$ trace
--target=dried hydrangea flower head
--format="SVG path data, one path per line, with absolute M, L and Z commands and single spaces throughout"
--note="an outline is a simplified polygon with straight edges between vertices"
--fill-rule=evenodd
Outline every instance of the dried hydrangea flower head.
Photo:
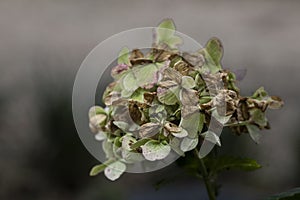
M 192 53 L 178 51 L 178 47 L 182 42 L 181 38 L 175 35 L 175 26 L 171 20 L 164 20 L 155 31 L 153 46 L 147 53 L 137 49 L 130 50 L 125 47 L 120 51 L 117 64 L 110 73 L 114 80 L 106 89 L 103 95 L 103 101 L 106 107 L 94 106 L 89 110 L 90 129 L 95 135 L 96 140 L 102 141 L 102 145 L 107 158 L 106 162 L 93 168 L 89 174 L 95 175 L 102 171 L 111 180 L 117 180 L 126 169 L 126 164 L 145 160 L 152 161 L 165 159 L 172 150 L 182 156 L 187 152 L 199 147 L 205 140 L 221 146 L 219 135 L 208 129 L 212 116 L 223 126 L 229 126 L 238 135 L 249 133 L 252 139 L 258 143 L 260 136 L 259 129 L 270 128 L 265 114 L 266 108 L 276 109 L 281 107 L 283 103 L 279 97 L 269 96 L 261 87 L 251 96 L 247 97 L 241 96 L 238 88 L 235 84 L 236 78 L 234 73 L 223 69 L 221 65 L 221 59 L 223 55 L 223 48 L 221 42 L 216 37 L 209 40 L 204 48 Z

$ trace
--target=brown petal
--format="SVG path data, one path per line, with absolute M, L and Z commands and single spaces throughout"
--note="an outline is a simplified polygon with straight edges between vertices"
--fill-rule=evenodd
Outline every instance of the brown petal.
M 168 131 L 172 132 L 177 133 L 181 131 L 181 128 L 179 127 L 175 124 L 170 122 L 166 122 L 164 126 L 164 129 L 165 127 Z
M 139 132 L 139 134 L 142 138 L 147 137 L 151 137 L 159 133 L 161 127 L 158 123 L 154 123 L 150 122 L 150 123 L 143 124 L 140 129 Z

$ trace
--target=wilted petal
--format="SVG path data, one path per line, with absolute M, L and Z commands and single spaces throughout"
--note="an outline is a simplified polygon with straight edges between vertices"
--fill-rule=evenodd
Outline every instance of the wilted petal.
M 158 87 L 157 90 L 157 96 L 159 101 L 164 104 L 169 105 L 173 105 L 177 103 L 178 102 L 178 98 L 177 97 L 179 92 L 179 88 L 177 87 L 170 88 L 168 89 L 160 87 Z
M 161 128 L 160 124 L 156 123 L 154 123 L 150 122 L 150 123 L 143 124 L 140 128 L 139 133 L 140 137 L 144 138 L 145 137 L 151 137 L 159 133 L 159 132 Z
M 201 134 L 203 137 L 204 135 L 204 139 L 214 144 L 218 144 L 216 145 L 221 146 L 221 144 L 219 136 L 217 135 L 213 132 L 209 130 L 210 131 L 207 131 Z
M 182 79 L 181 86 L 187 89 L 190 89 L 195 87 L 195 82 L 193 78 L 189 76 L 183 76 Z
M 280 100 L 282 99 L 276 96 L 271 96 L 268 102 L 269 102 L 269 107 L 272 109 L 278 109 L 282 107 L 284 103 L 282 102 L 284 101 Z
M 165 128 L 172 133 L 178 133 L 182 131 L 182 128 L 177 126 L 176 124 L 170 122 L 166 122 L 164 125 L 164 129 Z
M 119 161 L 117 161 L 107 166 L 104 171 L 105 176 L 109 179 L 113 181 L 117 179 L 124 173 L 126 169 L 126 165 L 123 163 Z
M 118 64 L 118 65 L 112 68 L 111 75 L 112 77 L 117 78 L 118 76 L 119 75 L 123 73 L 124 72 L 129 69 L 128 65 L 121 63 L 123 64 Z
M 164 69 L 162 73 L 163 75 L 163 81 L 165 81 L 170 80 L 175 82 L 179 84 L 181 83 L 181 79 L 182 75 L 177 71 L 176 70 L 169 67 L 168 67 Z
M 159 86 L 161 87 L 168 88 L 166 89 L 171 88 L 177 86 L 178 86 L 178 82 L 177 84 L 176 82 L 171 80 L 166 80 L 168 81 L 163 81 L 159 83 Z
M 196 90 L 183 88 L 180 91 L 180 100 L 182 105 L 185 106 L 185 105 L 196 106 L 198 105 L 199 99 L 197 95 L 197 91 Z
M 188 136 L 188 132 L 184 129 L 182 127 L 180 132 L 171 132 L 173 136 L 174 136 L 178 138 L 183 138 L 187 136 Z
M 197 146 L 198 142 L 198 137 L 194 138 L 185 137 L 185 139 L 184 137 L 180 145 L 180 149 L 184 152 L 185 152 L 189 151 L 193 149 Z

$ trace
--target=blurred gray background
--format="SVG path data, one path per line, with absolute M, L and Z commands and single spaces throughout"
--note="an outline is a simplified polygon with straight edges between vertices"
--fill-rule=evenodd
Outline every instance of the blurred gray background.
M 156 26 L 163 18 L 172 18 L 177 26 L 177 30 L 186 34 L 203 44 L 213 35 L 222 39 L 225 50 L 223 61 L 224 66 L 233 69 L 247 68 L 247 75 L 239 85 L 244 95 L 249 95 L 262 85 L 271 95 L 280 95 L 285 102 L 284 109 L 267 112 L 271 125 L 271 130 L 264 131 L 262 144 L 258 145 L 254 144 L 247 135 L 237 137 L 224 134 L 223 148 L 230 154 L 256 158 L 264 167 L 258 171 L 246 173 L 237 171 L 224 173 L 220 178 L 221 187 L 220 199 L 262 199 L 271 194 L 280 192 L 300 185 L 300 135 L 298 129 L 300 117 L 300 96 L 299 92 L 300 76 L 299 60 L 300 56 L 300 1 L 261 1 L 257 0 L 243 1 L 234 0 L 226 1 L 166 0 L 99 1 L 93 0 L 80 1 L 76 0 L 0 0 L 0 164 L 0 199 L 70 199 L 74 200 L 89 199 L 109 200 L 114 199 L 134 200 L 141 199 L 207 199 L 204 185 L 186 174 L 174 164 L 159 171 L 146 174 L 124 174 L 120 180 L 113 183 L 109 181 L 102 175 L 92 178 L 88 176 L 89 170 L 97 161 L 85 149 L 78 137 L 72 120 L 71 103 L 72 86 L 77 71 L 85 56 L 100 42 L 112 35 L 128 29 L 147 26 Z M 156 191 L 152 185 L 163 177 L 176 174 L 181 177 Z

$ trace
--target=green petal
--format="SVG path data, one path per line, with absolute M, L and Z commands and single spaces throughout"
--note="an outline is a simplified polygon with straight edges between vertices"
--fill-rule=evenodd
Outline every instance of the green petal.
M 109 159 L 113 158 L 114 156 L 113 148 L 113 144 L 112 143 L 107 141 L 108 140 L 104 140 L 102 143 L 102 148 L 106 155 L 106 158 Z
M 155 43 L 160 47 L 164 47 L 164 44 L 168 45 L 169 49 L 171 49 L 171 50 L 175 48 L 180 44 L 182 43 L 182 39 L 178 36 L 174 35 L 175 33 L 175 26 L 172 20 L 170 19 L 166 19 L 159 24 L 158 28 L 155 29 L 156 33 L 155 38 Z
M 184 152 L 180 149 L 181 140 L 175 137 L 170 140 L 170 144 L 169 144 L 172 150 L 176 152 L 178 155 L 183 156 L 184 156 Z
M 219 115 L 218 111 L 216 110 L 218 109 L 216 109 L 212 111 L 212 116 L 219 122 L 224 125 L 225 124 L 229 121 L 232 115 L 227 116 L 223 116 Z
M 182 84 L 181 82 L 182 87 L 189 89 L 194 88 L 195 86 L 195 82 L 193 78 L 189 76 L 183 76 L 182 79 Z
M 197 95 L 197 91 L 192 89 L 190 89 L 182 88 L 179 93 L 180 100 L 182 105 L 185 106 L 197 106 L 199 101 L 199 99 Z
M 212 60 L 212 63 L 217 66 L 220 66 L 221 61 L 223 54 L 223 47 L 221 41 L 217 38 L 211 38 L 207 43 L 205 47 L 205 49 L 207 53 L 209 58 L 211 58 L 208 60 Z
M 171 150 L 171 147 L 166 143 L 161 143 L 157 141 L 153 140 L 151 140 L 144 144 L 142 147 L 143 154 L 146 160 L 152 161 L 159 160 L 166 158 L 169 154 Z
M 137 81 L 137 80 L 132 71 L 131 71 L 127 73 L 124 77 L 122 81 L 123 88 L 128 91 L 134 91 L 138 88 Z
M 187 136 L 188 136 L 188 132 L 184 129 L 182 127 L 180 132 L 171 132 L 172 135 L 178 138 L 183 138 Z
M 156 104 L 158 105 L 154 105 L 149 108 L 149 117 L 151 122 L 161 123 L 165 118 L 166 120 L 167 114 L 166 110 L 165 106 L 164 106 L 160 104 Z
M 135 67 L 134 70 L 134 74 L 136 78 L 136 82 L 138 86 L 143 87 L 145 87 L 151 84 L 155 84 L 158 81 L 156 75 L 157 77 L 158 70 L 157 66 L 154 64 L 147 64 L 147 65 Z
M 209 130 L 210 131 L 207 131 L 201 134 L 203 137 L 204 135 L 204 139 L 211 142 L 211 143 L 216 144 L 219 146 L 221 146 L 221 144 L 219 136 L 218 136 L 213 132 Z
M 198 131 L 201 132 L 203 125 L 204 121 L 203 117 L 204 115 L 198 111 L 199 112 L 195 112 L 185 117 L 182 117 L 179 126 L 181 127 L 187 131 L 190 138 L 194 138 L 198 136 Z M 200 126 L 202 127 L 199 127 Z
M 177 103 L 178 102 L 178 98 L 177 98 L 179 94 L 179 87 L 175 87 L 167 89 L 158 87 L 160 88 L 157 89 L 157 96 L 159 101 L 164 104 L 169 105 L 173 105 Z
M 97 165 L 92 168 L 90 172 L 90 176 L 95 176 L 102 172 L 103 171 L 104 171 L 107 166 L 113 162 L 114 161 L 110 160 L 103 163 L 104 164 Z
M 107 166 L 104 171 L 106 177 L 111 180 L 113 181 L 117 179 L 124 173 L 126 169 L 126 165 L 123 163 L 119 161 L 117 161 Z
M 131 99 L 138 102 L 143 103 L 144 103 L 144 93 L 147 91 L 145 90 L 140 88 L 138 89 L 131 95 Z
M 118 64 L 124 64 L 131 65 L 130 61 L 129 57 L 130 59 L 130 54 L 128 53 L 130 53 L 128 48 L 127 47 L 123 47 L 119 54 L 118 59 Z
M 115 125 L 123 131 L 126 132 L 129 128 L 129 124 L 123 121 L 113 121 L 114 126 Z
M 183 42 L 181 37 L 177 36 L 174 36 L 169 38 L 164 42 L 172 49 L 176 48 L 178 45 L 182 44 L 182 42 Z
M 198 142 L 198 137 L 194 138 L 194 139 L 187 137 L 183 138 L 183 139 L 180 145 L 180 149 L 184 152 L 186 152 L 192 150 L 197 146 Z
M 107 133 L 103 132 L 104 131 L 100 131 L 95 135 L 95 139 L 99 141 L 105 140 L 107 137 Z
M 258 144 L 260 141 L 261 135 L 260 130 L 257 126 L 249 124 L 250 125 L 246 125 L 246 126 L 251 137 L 254 141 L 255 142 Z
M 254 108 L 250 110 L 249 110 L 251 117 L 252 120 L 261 127 L 263 127 L 267 126 L 267 119 L 264 112 L 259 109 L 255 108 Z
M 106 114 L 106 111 L 104 110 L 105 109 L 99 106 L 94 106 L 90 108 L 89 111 L 89 118 L 91 118 L 96 115 L 101 114 Z
M 132 144 L 136 143 L 136 139 L 129 135 L 126 135 L 122 137 L 122 157 L 126 162 L 130 163 L 139 162 L 143 160 L 144 159 L 141 153 L 133 152 L 131 146 Z
M 171 19 L 167 19 L 163 21 L 158 25 L 158 27 L 156 31 L 157 31 L 157 36 L 159 41 L 165 41 L 169 39 L 169 38 L 173 36 L 175 30 L 175 26 L 173 21 Z

